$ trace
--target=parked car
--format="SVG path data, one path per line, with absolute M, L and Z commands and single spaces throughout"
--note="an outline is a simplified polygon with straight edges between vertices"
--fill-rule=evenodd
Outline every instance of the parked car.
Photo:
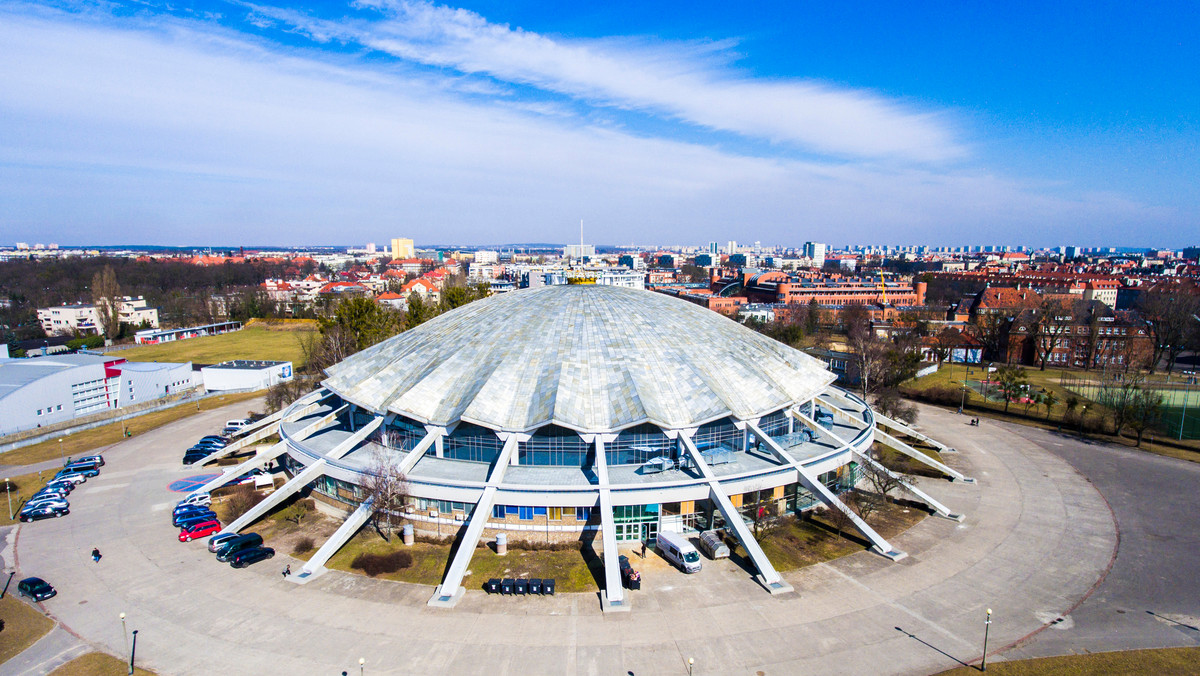
M 229 540 L 216 552 L 216 557 L 218 561 L 223 562 L 231 561 L 239 552 L 258 547 L 263 546 L 263 539 L 258 533 L 248 533 Z
M 209 435 L 205 436 L 200 439 L 201 442 L 210 440 L 212 441 L 227 442 L 228 440 L 227 435 L 221 434 L 223 435 Z
M 66 489 L 59 487 L 43 487 L 34 493 L 30 498 L 44 496 L 51 496 L 65 499 L 69 493 L 71 489 Z
M 217 439 L 205 438 L 196 442 L 192 447 L 213 447 L 222 448 L 228 445 L 228 442 L 222 439 Z
M 69 514 L 69 507 L 62 507 L 47 505 L 22 510 L 19 516 L 19 520 L 23 522 L 30 522 L 43 519 L 60 517 Z
M 74 489 L 75 484 L 70 481 L 58 479 L 55 479 L 48 482 L 41 490 L 47 490 L 60 491 L 66 493 L 68 493 Z
M 28 597 L 36 602 L 40 602 L 53 597 L 57 594 L 56 590 L 49 584 L 40 578 L 34 577 L 29 577 L 20 581 L 18 585 L 18 594 Z
M 97 454 L 80 457 L 76 462 L 85 462 L 94 463 L 98 467 L 102 467 L 106 464 L 103 455 Z
M 206 505 L 192 503 L 177 505 L 173 510 L 173 517 L 190 514 L 199 514 L 211 511 L 210 506 Z
M 207 492 L 201 492 L 199 493 L 193 493 L 186 497 L 177 504 L 177 508 L 188 505 L 207 506 L 211 504 L 211 495 Z
M 50 505 L 58 506 L 64 508 L 69 507 L 68 501 L 63 497 L 55 495 L 36 495 L 28 500 L 22 508 L 22 512 L 26 509 L 32 509 L 38 507 Z
M 209 553 L 216 553 L 227 543 L 234 538 L 239 537 L 239 534 L 230 532 L 232 533 L 219 533 L 211 537 L 209 541 L 208 547 Z
M 226 421 L 226 428 L 233 428 L 240 429 L 247 426 L 251 424 L 251 421 L 248 419 L 237 419 Z
M 193 523 L 181 528 L 178 538 L 182 542 L 187 542 L 210 535 L 217 532 L 221 529 L 221 524 L 214 519 L 210 519 Z
M 100 462 L 93 459 L 92 460 L 78 459 L 79 460 L 70 461 L 65 464 L 63 470 L 78 472 L 88 477 L 99 475 Z
M 172 517 L 172 521 L 174 525 L 178 526 L 182 521 L 199 517 L 204 517 L 215 518 L 215 514 L 211 509 L 200 507 L 195 509 L 190 509 L 173 513 Z
M 255 547 L 240 551 L 233 555 L 229 562 L 232 568 L 243 568 L 262 560 L 268 559 L 273 557 L 275 552 L 274 549 L 267 547 Z
M 182 528 L 190 524 L 216 519 L 216 514 L 210 510 L 203 512 L 189 512 L 173 516 L 173 526 Z
M 100 474 L 100 465 L 90 462 L 67 462 L 58 473 L 67 472 L 73 472 L 78 474 L 82 474 L 87 478 L 98 477 Z
M 185 454 L 182 461 L 184 465 L 190 465 L 200 461 L 208 457 L 212 453 L 209 451 L 202 451 L 197 453 L 189 452 Z
M 86 482 L 87 477 L 83 474 L 61 470 L 55 476 L 51 481 L 59 481 L 57 480 L 69 481 L 75 485 Z

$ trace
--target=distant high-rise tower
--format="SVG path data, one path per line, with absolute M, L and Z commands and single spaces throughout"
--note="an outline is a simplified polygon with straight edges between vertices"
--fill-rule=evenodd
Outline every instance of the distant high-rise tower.
M 804 246 L 804 257 L 810 259 L 814 267 L 823 267 L 827 251 L 827 247 L 825 243 L 806 242 Z
M 366 244 L 365 250 L 367 254 L 372 254 L 376 253 L 376 246 L 374 242 L 370 242 Z
M 403 238 L 393 238 L 391 241 L 391 255 L 393 259 L 406 259 L 415 258 L 415 251 L 413 239 Z
M 730 255 L 737 253 L 737 242 L 732 240 L 728 241 L 726 253 Z
M 715 258 L 719 255 L 719 248 L 717 242 L 709 242 L 708 247 L 708 253 Z

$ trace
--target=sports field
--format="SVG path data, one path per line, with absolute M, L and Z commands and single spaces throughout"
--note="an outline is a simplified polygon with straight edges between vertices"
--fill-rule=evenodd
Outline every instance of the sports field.
M 214 364 L 233 359 L 290 361 L 297 370 L 303 368 L 305 361 L 302 342 L 305 338 L 313 336 L 317 329 L 315 322 L 290 323 L 283 328 L 268 325 L 252 324 L 238 331 L 215 336 L 199 337 L 156 345 L 140 346 L 107 353 L 131 361 L 190 362 L 202 364 Z

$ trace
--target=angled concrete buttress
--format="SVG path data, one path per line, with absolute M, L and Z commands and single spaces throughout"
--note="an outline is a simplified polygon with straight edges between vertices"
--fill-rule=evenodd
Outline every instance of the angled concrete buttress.
M 755 425 L 751 425 L 752 431 L 771 451 L 780 460 L 787 463 L 797 470 L 800 482 L 807 490 L 822 501 L 827 507 L 838 510 L 844 514 L 859 532 L 871 542 L 875 551 L 885 557 L 897 561 L 906 557 L 906 553 L 893 547 L 881 536 L 855 513 L 839 500 L 836 495 L 807 470 L 804 466 L 788 453 L 772 438 L 764 433 Z M 797 419 L 810 427 L 821 427 L 809 418 L 792 410 Z M 844 443 L 839 447 L 848 448 Z
M 329 397 L 332 393 L 326 390 L 318 390 L 296 401 L 298 403 L 310 398 L 313 401 L 289 413 L 285 418 L 283 409 L 242 429 L 236 434 L 239 438 L 233 441 L 225 447 L 217 450 L 195 464 L 203 465 L 226 456 L 255 442 L 277 433 L 281 423 L 299 418 L 317 409 L 322 401 Z
M 490 518 L 497 490 L 517 450 L 521 435 L 509 434 L 496 460 L 485 487 L 468 520 L 466 528 L 443 581 L 435 590 L 427 605 L 433 607 L 452 608 L 460 601 L 465 592 L 462 581 L 480 537 Z
M 733 504 L 688 434 L 681 431 L 679 437 L 692 460 L 709 484 L 710 498 L 717 506 L 727 524 L 733 531 L 759 572 L 758 581 L 773 595 L 795 591 L 793 587 L 785 581 L 775 569 L 755 539 L 740 513 Z
M 604 612 L 626 612 L 632 609 L 623 586 L 620 575 L 619 558 L 615 524 L 606 460 L 604 435 L 596 435 L 594 442 L 596 446 L 594 467 L 600 487 L 598 505 L 600 510 L 602 546 L 605 577 L 605 589 L 601 593 L 601 607 Z

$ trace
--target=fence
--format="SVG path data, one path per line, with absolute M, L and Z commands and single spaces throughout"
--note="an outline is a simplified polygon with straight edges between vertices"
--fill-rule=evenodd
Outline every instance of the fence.
M 1200 387 L 1195 376 L 1191 376 L 1179 383 L 1155 382 L 1139 382 L 1141 389 L 1159 394 L 1163 398 L 1159 422 L 1154 426 L 1157 434 L 1178 440 L 1200 439 Z M 1060 385 L 1087 400 L 1105 405 L 1109 402 L 1119 401 L 1122 389 L 1129 383 L 1127 374 L 1097 373 L 1089 378 L 1082 378 L 1064 373 L 1060 379 Z

